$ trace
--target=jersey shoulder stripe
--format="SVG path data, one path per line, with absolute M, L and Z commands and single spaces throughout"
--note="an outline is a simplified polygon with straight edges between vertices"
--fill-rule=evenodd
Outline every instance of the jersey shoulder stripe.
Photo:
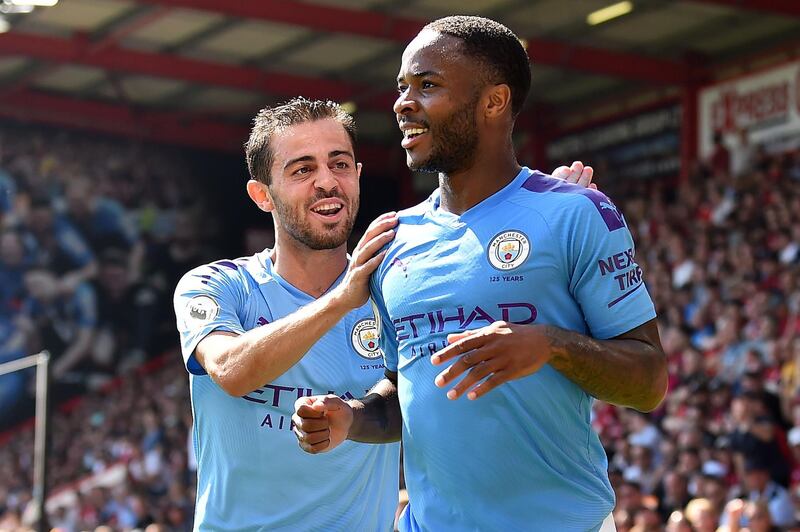
M 565 182 L 534 170 L 529 178 L 524 181 L 521 188 L 530 192 L 543 194 L 550 193 L 561 194 L 585 197 L 592 203 L 603 220 L 609 231 L 613 231 L 625 227 L 625 220 L 621 213 L 609 198 L 600 191 Z
M 263 262 L 266 251 L 251 256 L 218 260 L 195 268 L 188 272 L 184 277 L 192 277 L 196 283 L 207 285 L 214 280 L 225 282 L 226 280 L 245 285 L 266 283 L 274 279 Z

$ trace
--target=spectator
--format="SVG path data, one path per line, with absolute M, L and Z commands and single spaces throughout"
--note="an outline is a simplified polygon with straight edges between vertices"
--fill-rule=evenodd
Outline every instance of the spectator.
M 698 485 L 698 496 L 709 501 L 717 515 L 722 515 L 724 511 L 728 495 L 728 491 L 723 477 L 716 474 L 705 473 L 702 477 Z
M 37 266 L 44 268 L 59 276 L 60 290 L 66 292 L 74 291 L 78 285 L 93 278 L 96 273 L 96 265 L 93 254 L 87 243 L 76 230 L 66 223 L 56 223 L 54 210 L 49 199 L 45 198 L 37 198 L 32 201 L 25 228 L 29 231 L 33 245 L 34 260 Z
M 663 529 L 662 521 L 657 511 L 646 507 L 636 513 L 634 520 L 634 525 L 631 529 L 631 532 L 661 532 Z
M 16 196 L 16 184 L 13 178 L 5 171 L 0 169 L 0 222 L 2 221 L 4 216 L 11 212 L 15 202 Z
M 32 370 L 23 370 L 0 375 L 0 404 L 4 405 L 0 413 L 0 423 L 9 424 L 20 420 L 24 417 L 30 415 L 30 407 L 18 408 L 25 397 L 24 393 Z M 23 358 L 27 353 L 28 337 L 33 333 L 31 324 L 22 317 L 4 316 L 0 313 L 0 364 Z
M 616 495 L 617 501 L 614 518 L 617 522 L 617 512 L 624 512 L 624 516 L 623 521 L 632 520 L 636 513 L 644 507 L 643 500 L 643 496 L 641 487 L 638 483 L 630 481 L 624 481 L 617 489 Z
M 0 232 L 0 363 L 7 362 L 24 357 L 27 353 L 30 337 L 33 333 L 32 324 L 20 315 L 25 294 L 24 289 L 24 274 L 27 267 L 22 239 L 17 231 L 7 229 Z M 0 375 L 0 403 L 3 407 L 0 417 L 0 424 L 7 424 L 21 419 L 30 413 L 30 408 L 17 408 L 24 398 L 24 393 L 31 370 L 27 370 Z
M 770 512 L 768 502 L 763 501 L 750 502 L 745 506 L 744 517 L 748 525 L 750 532 L 778 532 L 780 529 L 775 525 Z
M 10 316 L 16 314 L 20 311 L 24 297 L 24 284 L 23 279 L 25 270 L 29 265 L 26 259 L 24 245 L 20 234 L 13 230 L 7 229 L 0 232 L 0 316 Z
M 754 503 L 761 501 L 766 505 L 772 522 L 777 526 L 786 527 L 794 523 L 794 511 L 790 495 L 784 487 L 771 480 L 769 467 L 763 459 L 752 459 L 745 464 L 745 486 L 747 493 L 747 501 Z M 741 525 L 747 525 L 746 520 Z
M 176 215 L 174 230 L 172 238 L 163 243 L 156 244 L 151 251 L 152 265 L 157 267 L 158 271 L 155 276 L 160 287 L 171 292 L 184 273 L 199 265 L 210 261 L 209 255 L 214 252 L 203 246 L 199 230 L 200 225 L 191 211 L 182 211 Z
M 719 515 L 710 501 L 703 498 L 697 498 L 690 501 L 686 507 L 685 514 L 686 518 L 691 525 L 694 532 L 714 532 L 717 530 Z
M 738 414 L 735 427 L 731 434 L 731 448 L 741 456 L 741 461 L 745 463 L 764 465 L 770 473 L 773 479 L 782 484 L 788 484 L 789 467 L 778 438 L 779 428 L 768 415 L 761 395 L 755 392 L 744 392 L 741 398 L 741 409 L 737 409 Z
M 58 220 L 58 224 L 75 228 L 85 239 L 95 254 L 100 254 L 107 249 L 112 248 L 125 250 L 129 258 L 131 271 L 138 275 L 144 252 L 144 246 L 137 233 L 132 219 L 126 215 L 124 208 L 117 202 L 107 197 L 100 196 L 90 180 L 84 177 L 71 179 L 67 184 L 64 199 L 64 207 Z
M 756 397 L 756 407 L 761 415 L 768 416 L 780 428 L 788 428 L 791 426 L 784 420 L 779 396 L 767 389 L 765 385 L 766 377 L 760 365 L 745 372 L 740 381 L 740 389 L 743 393 L 752 394 Z
M 86 177 L 73 178 L 67 183 L 64 196 L 64 201 L 57 222 L 76 229 L 85 239 L 91 248 L 97 252 L 101 252 L 108 248 L 120 248 L 128 250 L 138 242 L 138 237 L 134 228 L 126 218 L 124 209 L 119 203 L 106 197 L 98 196 L 96 187 Z
M 656 486 L 658 480 L 653 458 L 653 452 L 650 447 L 642 446 L 633 446 L 631 450 L 632 462 L 624 471 L 623 476 L 625 480 L 638 483 L 641 487 L 644 494 L 652 494 Z
M 688 489 L 688 480 L 686 476 L 674 471 L 667 471 L 663 478 L 662 484 L 657 492 L 659 503 L 658 510 L 664 523 L 675 511 L 680 512 L 688 503 L 691 499 Z
M 158 294 L 156 289 L 141 281 L 134 281 L 129 262 L 124 252 L 110 247 L 104 251 L 100 258 L 98 276 L 95 284 L 97 296 L 98 318 L 97 331 L 93 348 L 96 357 L 108 366 L 116 368 L 121 371 L 135 367 L 145 361 L 147 354 L 152 352 L 158 309 Z
M 682 512 L 676 511 L 669 516 L 665 530 L 667 532 L 695 532 L 693 529 L 691 524 Z
M 800 426 L 796 425 L 788 432 L 787 441 L 791 451 L 793 460 L 793 468 L 790 477 L 790 485 L 793 486 L 800 484 Z M 796 405 L 795 410 L 800 410 Z
M 24 305 L 23 314 L 36 324 L 38 340 L 36 349 L 47 348 L 51 353 L 53 360 L 51 375 L 55 381 L 63 381 L 69 372 L 91 358 L 91 347 L 97 321 L 95 293 L 91 286 L 87 283 L 78 284 L 70 293 L 63 292 L 55 275 L 50 271 L 43 268 L 35 268 L 25 274 L 25 285 L 29 296 Z
M 719 528 L 719 532 L 738 532 L 744 530 L 750 532 L 779 532 L 781 529 L 774 525 L 769 509 L 768 505 L 764 500 L 760 500 L 753 502 L 746 502 L 740 499 L 734 499 L 727 504 L 725 510 L 725 516 L 723 520 L 727 523 Z
M 730 153 L 724 143 L 724 137 L 721 131 L 714 132 L 713 141 L 713 149 L 709 164 L 717 176 L 725 176 L 730 175 L 731 160 Z
M 738 133 L 736 144 L 730 152 L 730 169 L 732 177 L 739 179 L 748 176 L 752 173 L 755 159 L 755 151 L 749 140 L 749 135 L 746 128 L 741 128 Z

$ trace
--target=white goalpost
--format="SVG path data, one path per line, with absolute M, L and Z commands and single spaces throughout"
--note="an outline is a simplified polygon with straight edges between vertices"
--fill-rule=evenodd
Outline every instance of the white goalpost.
M 49 364 L 50 354 L 46 350 L 37 354 L 0 364 L 0 375 L 6 374 L 36 366 L 35 409 L 34 461 L 33 489 L 32 494 L 35 505 L 37 525 L 37 530 L 43 532 L 48 529 L 44 505 L 46 496 L 46 461 L 48 446 L 48 426 L 49 422 L 48 401 L 49 377 Z

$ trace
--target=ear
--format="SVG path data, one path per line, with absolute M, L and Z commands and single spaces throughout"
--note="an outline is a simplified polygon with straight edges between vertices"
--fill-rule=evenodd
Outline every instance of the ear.
M 496 85 L 489 85 L 484 92 L 484 112 L 487 119 L 496 119 L 503 116 L 507 111 L 510 115 L 512 103 L 512 96 L 510 88 L 507 84 L 498 84 Z
M 250 179 L 247 183 L 246 187 L 248 195 L 251 199 L 258 207 L 260 209 L 265 212 L 270 212 L 274 209 L 274 205 L 270 196 L 267 185 L 256 180 Z

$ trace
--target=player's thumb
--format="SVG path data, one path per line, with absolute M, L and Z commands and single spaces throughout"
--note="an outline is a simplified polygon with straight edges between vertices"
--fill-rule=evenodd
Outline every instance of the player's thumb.
M 306 410 L 313 407 L 312 406 L 315 402 L 317 398 L 315 397 L 304 396 L 297 399 L 294 404 L 294 408 L 296 412 L 308 411 Z
M 328 395 L 321 397 L 317 397 L 311 407 L 313 409 L 317 411 L 326 413 L 328 412 L 337 411 L 341 409 L 343 401 L 338 396 L 332 395 Z

